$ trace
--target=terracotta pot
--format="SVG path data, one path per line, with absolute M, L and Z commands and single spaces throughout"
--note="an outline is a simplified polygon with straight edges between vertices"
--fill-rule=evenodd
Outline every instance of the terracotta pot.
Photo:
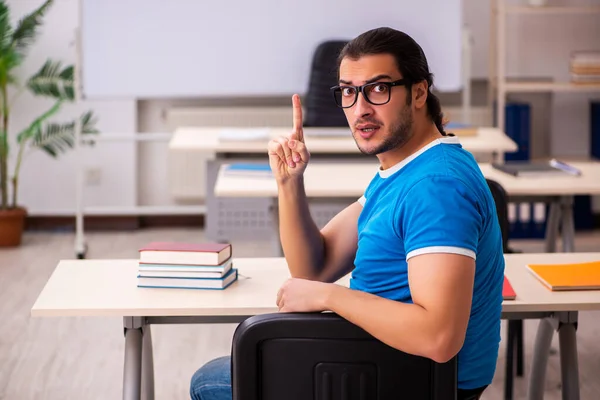
M 0 210 L 0 247 L 12 247 L 19 246 L 21 242 L 25 219 L 27 213 L 25 208 L 17 207 L 17 208 L 6 210 Z

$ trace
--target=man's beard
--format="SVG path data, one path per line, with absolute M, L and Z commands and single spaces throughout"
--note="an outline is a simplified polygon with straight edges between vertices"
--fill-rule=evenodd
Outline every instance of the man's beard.
M 369 144 L 367 143 L 361 147 L 357 138 L 357 132 L 353 135 L 358 148 L 363 154 L 370 155 L 377 155 L 403 146 L 413 137 L 413 120 L 410 106 L 405 106 L 401 112 L 398 124 L 392 125 L 390 130 L 391 135 L 387 136 L 381 144 L 373 148 L 368 148 Z M 373 122 L 367 120 L 364 122 Z M 374 136 L 371 140 L 375 139 Z

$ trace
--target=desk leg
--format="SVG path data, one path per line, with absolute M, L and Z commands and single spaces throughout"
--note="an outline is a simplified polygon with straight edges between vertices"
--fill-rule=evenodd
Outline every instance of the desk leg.
M 577 312 L 564 313 L 565 315 L 560 319 L 558 331 L 560 350 L 561 377 L 562 383 L 562 400 L 580 400 L 577 342 L 576 336 L 577 316 Z
M 563 196 L 560 203 L 561 211 L 561 224 L 562 234 L 563 252 L 574 252 L 574 238 L 575 234 L 574 221 L 574 211 L 573 213 L 574 200 L 573 196 Z
M 580 400 L 579 379 L 577 346 L 576 333 L 578 312 L 559 312 L 554 317 L 541 319 L 539 325 L 535 343 L 530 377 L 528 399 L 531 400 L 542 400 L 544 397 L 544 389 L 545 377 L 549 352 L 553 336 L 555 330 L 558 330 L 560 351 L 561 376 L 562 384 L 562 400 Z
M 143 339 L 142 350 L 142 399 L 147 400 L 154 400 L 154 382 L 153 359 L 153 352 L 151 330 L 151 325 L 143 325 L 142 330 Z
M 124 364 L 123 387 L 123 400 L 141 400 L 141 385 L 142 363 L 142 329 L 131 329 L 125 328 L 125 355 Z
M 557 321 L 553 318 L 545 318 L 540 320 L 534 346 L 533 358 L 531 365 L 531 373 L 530 377 L 528 399 L 531 400 L 543 400 L 544 396 L 544 389 L 545 377 L 549 353 L 554 332 L 557 326 Z
M 145 324 L 143 317 L 124 317 L 125 349 L 123 377 L 123 400 L 154 400 L 154 383 L 152 342 L 150 326 Z
M 270 212 L 272 217 L 273 225 L 273 240 L 272 238 L 273 251 L 276 257 L 283 257 L 284 255 L 283 250 L 281 245 L 279 227 L 278 199 L 274 198 L 270 207 Z
M 545 252 L 550 253 L 556 252 L 556 241 L 559 229 L 560 215 L 560 204 L 556 202 L 552 202 L 550 205 L 549 214 L 547 220 L 546 231 L 546 235 Z

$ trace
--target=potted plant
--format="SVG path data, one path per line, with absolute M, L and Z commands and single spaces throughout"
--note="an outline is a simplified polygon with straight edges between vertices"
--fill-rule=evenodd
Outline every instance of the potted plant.
M 27 50 L 34 42 L 43 18 L 54 0 L 47 0 L 39 7 L 18 21 L 13 28 L 11 24 L 9 7 L 4 0 L 0 0 L 0 195 L 0 247 L 20 245 L 27 211 L 25 207 L 18 202 L 19 173 L 26 151 L 40 150 L 55 158 L 75 145 L 75 137 L 76 121 L 58 122 L 49 122 L 50 118 L 59 112 L 64 103 L 75 101 L 74 84 L 74 69 L 72 65 L 62 66 L 60 61 L 47 60 L 37 72 L 22 83 L 18 81 L 17 70 L 26 56 Z M 9 125 L 11 109 L 16 97 L 25 90 L 37 96 L 44 96 L 52 100 L 48 109 L 36 118 L 22 132 L 12 132 Z M 92 112 L 88 111 L 81 116 L 79 122 L 82 135 L 98 133 Z

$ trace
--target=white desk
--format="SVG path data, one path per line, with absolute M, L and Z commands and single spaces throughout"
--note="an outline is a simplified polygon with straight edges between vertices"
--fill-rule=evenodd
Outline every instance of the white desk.
M 213 189 L 220 166 L 227 162 L 266 161 L 268 142 L 272 138 L 290 134 L 290 128 L 283 127 L 273 128 L 182 127 L 176 130 L 169 143 L 169 153 L 173 168 L 182 172 L 185 177 L 189 172 L 194 173 L 194 168 L 199 176 L 204 175 L 201 180 L 204 190 L 198 188 L 198 195 L 203 197 L 207 210 L 205 217 L 205 232 L 208 238 L 215 241 L 242 239 L 259 234 L 263 235 L 268 234 L 268 227 L 272 222 L 272 218 L 268 215 L 269 201 L 257 198 L 250 202 L 233 198 L 216 198 Z M 359 152 L 349 128 L 328 128 L 304 127 L 305 139 L 313 161 L 338 161 L 343 159 L 347 161 L 358 162 L 372 158 Z M 517 144 L 503 132 L 496 128 L 484 127 L 478 129 L 475 135 L 455 131 L 465 149 L 469 150 L 483 161 L 493 159 L 502 163 L 505 153 L 518 151 Z M 318 215 L 328 214 L 337 208 L 323 205 L 327 211 Z M 232 218 L 232 212 L 247 217 Z M 245 135 L 249 139 L 243 140 L 236 139 L 241 135 Z M 265 216 L 267 217 L 251 217 L 254 215 Z M 179 190 L 186 192 L 183 187 Z
M 494 169 L 490 164 L 479 164 L 485 177 L 495 180 L 503 186 L 511 200 L 527 201 L 532 200 L 549 202 L 551 206 L 547 222 L 546 251 L 554 253 L 556 238 L 560 229 L 562 233 L 564 250 L 569 252 L 574 250 L 573 195 L 600 195 L 600 162 L 572 162 L 570 164 L 582 170 L 582 176 L 578 177 L 550 178 L 517 178 Z M 359 198 L 377 171 L 378 166 L 376 162 L 355 163 L 339 162 L 326 164 L 311 161 L 305 172 L 305 188 L 308 198 Z M 216 197 L 261 197 L 277 199 L 278 194 L 276 183 L 272 177 L 245 177 L 226 174 L 223 165 L 219 173 L 214 190 Z
M 174 152 L 196 150 L 202 152 L 214 152 L 218 156 L 224 154 L 234 155 L 238 154 L 257 154 L 266 155 L 268 141 L 272 138 L 289 135 L 291 129 L 279 128 L 264 128 L 267 137 L 251 140 L 221 140 L 219 136 L 221 131 L 229 129 L 241 129 L 239 128 L 209 128 L 183 127 L 176 130 L 169 144 L 169 150 Z M 353 139 L 349 128 L 308 128 L 304 128 L 305 142 L 311 154 L 338 154 L 361 155 Z M 473 153 L 486 153 L 493 154 L 496 160 L 503 160 L 504 153 L 513 152 L 518 150 L 517 144 L 499 129 L 491 127 L 483 127 L 478 129 L 476 135 L 463 135 L 457 134 L 464 148 Z M 256 128 L 248 128 L 249 134 L 256 131 Z M 331 136 L 327 136 L 327 132 L 331 132 Z
M 153 363 L 150 324 L 208 323 L 239 322 L 252 315 L 278 312 L 275 302 L 277 290 L 290 275 L 284 258 L 238 258 L 233 262 L 243 276 L 224 291 L 216 291 L 136 288 L 138 260 L 66 260 L 59 263 L 31 309 L 32 317 L 81 316 L 124 316 L 125 340 L 124 382 L 123 399 L 139 399 L 143 387 L 149 399 L 153 399 Z M 530 385 L 530 399 L 542 399 L 547 357 L 553 332 L 561 321 L 559 332 L 563 389 L 568 399 L 579 399 L 578 370 L 576 335 L 577 312 L 584 310 L 600 310 L 600 291 L 551 292 L 539 283 L 523 266 L 528 263 L 580 262 L 600 259 L 600 253 L 557 253 L 553 254 L 506 254 L 506 274 L 517 294 L 517 300 L 503 302 L 503 318 L 544 318 L 536 342 Z M 342 285 L 348 285 L 348 275 L 337 282 Z

